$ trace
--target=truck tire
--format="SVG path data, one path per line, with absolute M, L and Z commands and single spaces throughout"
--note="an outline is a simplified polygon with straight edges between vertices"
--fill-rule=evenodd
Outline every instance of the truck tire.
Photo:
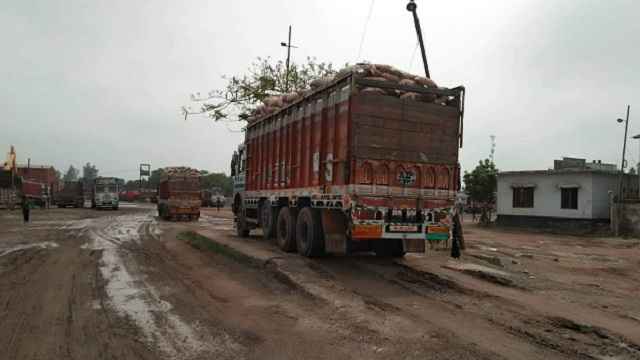
M 240 208 L 236 217 L 236 232 L 239 237 L 245 238 L 249 236 L 250 232 L 246 219 L 244 208 Z
M 324 239 L 320 214 L 318 210 L 307 207 L 300 211 L 296 221 L 296 239 L 297 249 L 299 254 L 308 257 L 316 257 L 324 254 Z
M 263 238 L 266 240 L 270 240 L 274 238 L 276 234 L 276 224 L 278 213 L 278 208 L 272 206 L 271 200 L 265 200 L 262 205 L 260 209 L 260 219 L 263 232 Z
M 381 239 L 373 242 L 373 249 L 377 256 L 384 257 L 403 257 L 406 253 L 403 248 L 402 240 L 398 239 Z
M 296 220 L 298 211 L 294 208 L 284 207 L 279 211 L 276 228 L 276 241 L 279 248 L 286 252 L 292 252 L 296 250 Z

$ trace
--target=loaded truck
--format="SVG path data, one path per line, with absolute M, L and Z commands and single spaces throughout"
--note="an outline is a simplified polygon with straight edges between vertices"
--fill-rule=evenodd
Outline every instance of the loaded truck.
M 84 206 L 84 190 L 83 183 L 79 181 L 66 181 L 62 189 L 54 194 L 54 201 L 58 208 L 66 207 L 70 207 L 81 208 Z
M 164 219 L 169 220 L 177 220 L 181 219 L 190 220 L 198 220 L 200 216 L 201 199 L 200 184 L 200 173 L 196 170 L 185 167 L 168 167 L 163 170 L 159 183 L 157 207 L 159 216 Z
M 22 178 L 14 175 L 12 171 L 0 169 L 0 208 L 5 208 L 11 210 L 20 205 L 20 198 L 21 194 L 19 190 L 21 189 L 22 183 Z
M 403 72 L 393 76 L 376 76 L 371 65 L 340 72 L 334 79 L 273 111 L 250 120 L 246 128 L 244 142 L 233 155 L 231 171 L 234 182 L 233 209 L 237 234 L 245 238 L 253 229 L 261 229 L 263 238 L 274 239 L 282 250 L 310 257 L 327 253 L 346 254 L 357 251 L 372 251 L 381 256 L 403 256 L 407 252 L 424 252 L 426 240 L 448 240 L 453 232 L 455 196 L 460 187 L 459 149 L 462 144 L 465 87 L 447 88 L 436 87 L 430 79 L 415 77 L 415 81 L 397 81 L 400 76 L 411 77 Z M 377 68 L 391 69 L 385 65 Z
M 26 197 L 35 205 L 43 208 L 47 207 L 50 203 L 50 188 L 47 184 L 39 182 L 40 181 L 22 179 L 22 183 L 21 190 L 22 195 Z
M 119 184 L 117 178 L 111 177 L 97 177 L 93 182 L 91 193 L 91 204 L 92 208 L 100 209 L 102 208 L 118 210 L 119 206 Z

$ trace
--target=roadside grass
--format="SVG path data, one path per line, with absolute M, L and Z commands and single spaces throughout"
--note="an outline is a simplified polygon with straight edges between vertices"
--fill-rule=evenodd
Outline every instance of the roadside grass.
M 239 263 L 246 264 L 253 266 L 258 266 L 256 260 L 228 246 L 219 243 L 209 238 L 192 231 L 187 231 L 177 234 L 178 239 L 186 242 L 191 246 L 202 251 L 210 251 L 226 257 Z

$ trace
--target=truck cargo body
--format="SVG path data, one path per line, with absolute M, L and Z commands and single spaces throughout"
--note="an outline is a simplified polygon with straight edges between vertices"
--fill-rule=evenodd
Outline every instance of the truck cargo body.
M 402 255 L 406 252 L 424 252 L 426 239 L 448 238 L 451 220 L 449 215 L 459 189 L 460 171 L 458 153 L 462 138 L 464 88 L 446 89 L 427 89 L 422 87 L 397 85 L 358 78 L 349 74 L 297 102 L 248 126 L 245 139 L 232 161 L 234 184 L 234 210 L 239 235 L 245 235 L 253 228 L 262 227 L 265 237 L 276 237 L 281 248 L 289 250 L 296 248 L 304 255 L 316 255 L 324 252 L 345 253 L 356 250 L 372 250 L 385 255 Z M 444 101 L 438 104 L 364 92 L 363 88 L 373 86 L 390 91 L 401 91 L 444 97 Z
M 22 195 L 26 196 L 34 205 L 42 207 L 46 207 L 49 203 L 49 189 L 48 185 L 37 181 L 23 179 L 21 189 Z
M 91 201 L 92 201 L 92 207 L 97 209 L 104 208 L 118 210 L 119 206 L 119 185 L 117 179 L 112 177 L 98 177 L 93 181 Z
M 171 220 L 185 219 L 190 220 L 198 220 L 200 216 L 201 197 L 200 188 L 200 180 L 199 176 L 179 175 L 164 175 L 160 180 L 158 192 L 158 205 L 157 205 L 159 216 L 164 219 Z
M 0 187 L 0 207 L 5 208 L 11 210 L 15 209 L 16 207 L 20 205 L 20 201 L 18 192 L 17 192 L 16 188 L 12 187 L 5 187 L 7 188 Z
M 20 198 L 21 194 L 20 191 L 22 182 L 22 178 L 16 175 L 14 172 L 6 170 L 0 169 L 0 208 L 5 208 L 11 210 L 15 208 L 20 205 Z
M 78 181 L 68 181 L 64 183 L 64 187 L 54 195 L 54 200 L 55 204 L 59 207 L 69 207 L 82 208 L 84 205 L 84 194 L 83 183 Z

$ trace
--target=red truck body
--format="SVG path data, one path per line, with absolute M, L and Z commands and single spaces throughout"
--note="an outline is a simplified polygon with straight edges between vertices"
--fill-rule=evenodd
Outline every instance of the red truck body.
M 35 181 L 23 179 L 22 182 L 22 195 L 27 197 L 34 203 L 39 206 L 47 206 L 49 199 L 49 195 L 48 188 L 47 184 Z
M 119 197 L 121 201 L 133 202 L 138 200 L 139 199 L 141 194 L 140 191 L 131 190 L 128 190 L 120 192 Z
M 200 179 L 199 175 L 175 173 L 164 173 L 160 180 L 158 192 L 158 211 L 161 218 L 175 220 L 182 218 L 189 220 L 195 220 L 199 219 L 201 202 L 200 193 Z
M 430 228 L 434 239 L 449 231 L 450 213 L 460 186 L 460 170 L 458 152 L 462 139 L 464 88 L 446 89 L 429 89 L 358 78 L 352 74 L 340 78 L 305 98 L 247 126 L 245 141 L 232 161 L 232 172 L 234 176 L 234 210 L 239 234 L 244 235 L 254 228 L 261 227 L 266 237 L 276 237 L 281 248 L 288 251 L 296 248 L 304 255 L 317 255 L 324 252 L 346 253 L 352 250 L 373 250 L 381 254 L 403 254 L 408 251 L 423 252 Z M 438 96 L 446 100 L 437 103 L 420 101 L 369 93 L 360 90 L 374 86 L 389 91 L 401 91 Z M 296 220 L 304 212 L 304 219 Z

